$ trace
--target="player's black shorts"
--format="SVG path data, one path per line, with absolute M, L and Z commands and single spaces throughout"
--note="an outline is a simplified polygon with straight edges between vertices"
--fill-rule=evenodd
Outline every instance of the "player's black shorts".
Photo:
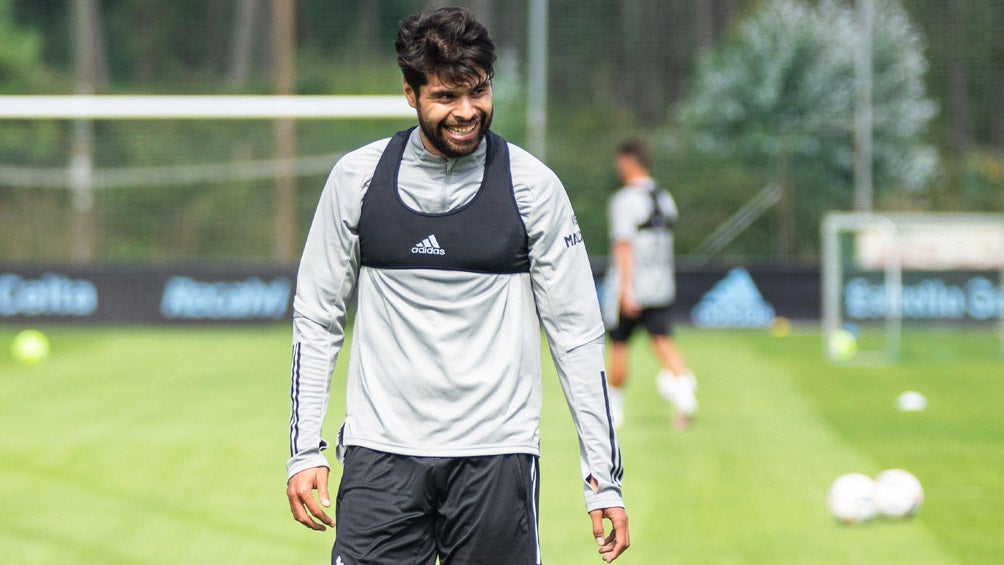
M 358 447 L 348 447 L 344 459 L 344 468 L 336 500 L 336 536 L 331 559 L 332 565 L 408 564 L 435 565 L 437 558 L 442 565 L 490 564 L 539 564 L 537 509 L 539 495 L 537 457 L 525 454 L 470 457 L 417 457 L 391 454 Z
M 671 336 L 673 331 L 671 316 L 671 307 L 667 305 L 662 307 L 644 308 L 637 318 L 628 318 L 621 311 L 618 315 L 618 325 L 608 332 L 612 341 L 618 342 L 627 341 L 640 323 L 651 336 Z

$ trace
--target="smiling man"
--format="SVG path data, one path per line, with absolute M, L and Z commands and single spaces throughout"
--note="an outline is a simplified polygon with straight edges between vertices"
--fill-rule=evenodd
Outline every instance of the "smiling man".
M 492 119 L 492 95 L 490 79 L 483 75 L 464 79 L 457 83 L 444 83 L 439 76 L 430 76 L 424 85 L 413 87 L 406 80 L 404 88 L 409 105 L 417 110 L 422 141 L 429 151 L 446 159 L 453 159 L 469 155 L 474 152 L 488 130 Z M 419 91 L 423 91 L 423 96 L 419 96 Z
M 554 173 L 530 154 L 491 132 L 494 44 L 485 27 L 465 8 L 442 8 L 402 20 L 395 43 L 408 102 L 416 111 L 419 125 L 351 152 L 336 163 L 324 187 L 301 259 L 294 304 L 290 436 L 287 494 L 294 519 L 315 530 L 336 527 L 332 564 L 533 564 L 541 561 L 537 535 L 539 428 L 542 401 L 540 327 L 544 328 L 579 438 L 583 491 L 600 557 L 610 563 L 629 546 L 628 522 L 621 496 L 621 460 L 605 389 L 603 327 L 586 251 L 564 187 Z M 354 298 L 356 311 L 346 386 L 346 418 L 338 433 L 336 453 L 344 466 L 333 521 L 323 508 L 329 507 L 327 443 L 320 435 L 329 398 L 331 374 L 344 342 L 346 315 Z

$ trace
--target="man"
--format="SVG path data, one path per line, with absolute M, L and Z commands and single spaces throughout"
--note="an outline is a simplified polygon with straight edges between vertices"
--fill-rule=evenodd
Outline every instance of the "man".
M 669 192 L 658 188 L 650 173 L 652 151 L 642 140 L 631 140 L 623 143 L 618 150 L 615 164 L 623 185 L 613 195 L 608 204 L 608 219 L 611 241 L 611 263 L 607 273 L 604 315 L 611 341 L 609 375 L 612 412 L 616 427 L 624 420 L 623 402 L 628 373 L 628 340 L 639 324 L 647 331 L 663 369 L 657 377 L 657 389 L 675 407 L 674 424 L 681 429 L 688 427 L 697 408 L 695 393 L 696 381 L 679 348 L 672 338 L 671 305 L 675 299 L 675 277 L 672 226 L 677 218 L 677 208 Z
M 568 198 L 557 176 L 529 154 L 491 132 L 494 44 L 485 27 L 465 8 L 444 8 L 403 19 L 395 43 L 407 101 L 416 110 L 419 126 L 363 147 L 339 159 L 326 183 L 303 251 L 294 304 L 292 403 L 287 493 L 294 519 L 313 529 L 337 528 L 331 563 L 514 564 L 540 562 L 537 522 L 539 431 L 541 407 L 540 327 L 542 323 L 579 437 L 584 497 L 601 557 L 610 563 L 629 546 L 628 523 L 621 496 L 621 459 L 607 404 L 603 354 L 603 329 L 586 253 Z M 346 418 L 338 434 L 337 455 L 344 465 L 333 522 L 322 508 L 329 506 L 327 444 L 320 433 L 327 406 L 330 376 L 343 343 L 346 315 L 354 295 L 356 310 L 348 368 Z

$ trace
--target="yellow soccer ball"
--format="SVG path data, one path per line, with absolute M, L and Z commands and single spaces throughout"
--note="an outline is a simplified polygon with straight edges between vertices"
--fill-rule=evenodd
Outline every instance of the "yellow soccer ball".
M 48 356 L 50 352 L 50 342 L 45 334 L 37 330 L 29 329 L 20 332 L 15 336 L 10 349 L 12 357 L 17 361 L 25 365 L 31 366 L 39 363 L 45 360 Z
M 857 352 L 858 346 L 857 339 L 853 333 L 845 329 L 840 329 L 833 333 L 829 340 L 829 347 L 831 355 L 836 359 L 843 361 L 851 359 Z

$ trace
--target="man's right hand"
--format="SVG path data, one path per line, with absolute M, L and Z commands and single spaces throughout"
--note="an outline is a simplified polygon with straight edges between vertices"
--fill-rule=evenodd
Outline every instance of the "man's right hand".
M 287 483 L 287 494 L 294 519 L 309 528 L 318 531 L 324 531 L 326 527 L 335 527 L 335 521 L 323 511 L 321 507 L 330 508 L 331 504 L 328 492 L 328 479 L 329 469 L 325 467 L 315 467 L 300 472 L 292 476 Z M 318 495 L 317 499 L 313 496 L 316 489 Z
M 627 293 L 623 293 L 621 296 L 620 305 L 620 311 L 623 316 L 629 319 L 636 319 L 641 315 L 642 309 L 638 302 L 633 297 L 633 296 Z

